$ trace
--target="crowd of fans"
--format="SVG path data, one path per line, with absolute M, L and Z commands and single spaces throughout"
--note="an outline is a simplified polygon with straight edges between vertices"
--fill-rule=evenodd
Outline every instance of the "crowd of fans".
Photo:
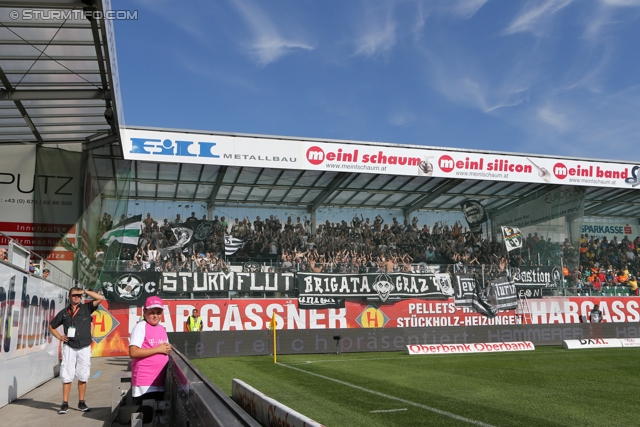
M 566 239 L 563 244 L 541 237 L 536 233 L 529 234 L 524 240 L 522 249 L 508 253 L 501 241 L 490 241 L 475 235 L 459 222 L 450 225 L 440 221 L 432 226 L 418 224 L 417 218 L 400 222 L 395 217 L 389 224 L 379 215 L 372 220 L 357 214 L 351 221 L 328 222 L 318 225 L 314 233 L 309 220 L 289 217 L 283 222 L 274 215 L 264 219 L 235 218 L 232 222 L 217 216 L 211 221 L 212 229 L 207 238 L 187 246 L 180 246 L 179 233 L 174 232 L 178 224 L 201 220 L 193 213 L 188 219 L 182 219 L 179 214 L 172 222 L 165 218 L 160 224 L 147 213 L 137 247 L 128 246 L 114 247 L 121 262 L 119 269 L 126 271 L 186 271 L 213 272 L 226 270 L 224 238 L 227 234 L 244 241 L 244 245 L 232 256 L 226 257 L 227 261 L 239 262 L 248 261 L 266 262 L 281 269 L 318 272 L 350 273 L 365 272 L 418 272 L 422 266 L 429 264 L 443 264 L 470 267 L 485 265 L 500 271 L 509 266 L 548 264 L 568 266 L 564 271 L 569 285 L 577 289 L 599 289 L 603 286 L 633 284 L 640 265 L 640 236 L 632 241 L 625 237 L 620 243 L 615 237 L 611 241 L 582 235 L 578 249 Z M 113 226 L 106 213 L 103 219 L 104 231 Z
M 273 215 L 263 220 L 258 216 L 254 221 L 236 218 L 230 224 L 225 217 L 216 217 L 211 221 L 213 228 L 208 237 L 185 248 L 179 246 L 179 233 L 173 232 L 178 224 L 198 220 L 194 213 L 184 221 L 179 215 L 173 222 L 165 218 L 160 225 L 148 213 L 143 222 L 143 229 L 137 247 L 124 246 L 113 248 L 128 270 L 191 271 L 220 271 L 227 268 L 224 258 L 224 236 L 228 234 L 246 242 L 230 259 L 234 261 L 251 260 L 276 264 L 280 267 L 317 272 L 410 271 L 420 264 L 498 265 L 508 259 L 503 243 L 480 239 L 457 222 L 451 225 L 439 221 L 431 227 L 418 224 L 417 218 L 401 223 L 395 218 L 388 225 L 379 214 L 373 221 L 356 215 L 348 224 L 345 220 L 335 223 L 327 221 L 312 232 L 310 220 L 288 217 L 284 223 Z M 551 252 L 545 241 L 531 246 L 535 254 Z M 105 214 L 102 232 L 113 226 Z M 104 257 L 102 247 L 99 252 Z
M 609 287 L 626 286 L 633 295 L 638 295 L 637 275 L 640 271 L 640 235 L 633 240 L 626 236 L 619 241 L 615 235 L 610 241 L 605 237 L 600 239 L 587 235 L 581 235 L 579 251 L 580 257 L 580 263 L 572 272 L 564 271 L 571 285 L 580 291 L 589 292 L 593 291 L 600 292 Z

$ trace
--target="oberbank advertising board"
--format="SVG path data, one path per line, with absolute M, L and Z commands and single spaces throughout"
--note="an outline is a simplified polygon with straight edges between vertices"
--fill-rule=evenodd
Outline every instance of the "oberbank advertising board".
M 410 176 L 425 176 L 517 182 L 546 183 L 587 186 L 629 188 L 640 185 L 640 168 L 639 164 L 535 157 L 465 151 L 454 151 L 363 143 L 310 141 L 261 136 L 238 136 L 135 129 L 121 129 L 124 158 L 132 160 L 222 165 L 231 166 L 368 173 Z

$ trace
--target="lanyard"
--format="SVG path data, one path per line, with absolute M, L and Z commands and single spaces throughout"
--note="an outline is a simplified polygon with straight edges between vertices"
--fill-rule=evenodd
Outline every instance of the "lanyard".
M 67 307 L 69 308 L 67 309 L 72 321 L 72 326 L 76 325 L 75 324 L 75 320 L 74 319 L 80 309 L 80 305 L 77 305 L 74 310 L 72 314 L 71 310 L 71 306 Z

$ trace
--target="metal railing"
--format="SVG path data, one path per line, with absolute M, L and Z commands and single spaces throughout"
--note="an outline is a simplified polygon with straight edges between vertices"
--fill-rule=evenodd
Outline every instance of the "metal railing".
M 227 395 L 198 370 L 187 358 L 173 347 L 167 372 L 166 387 L 166 396 L 169 396 L 171 404 L 171 425 L 175 427 L 200 426 L 211 426 L 216 427 L 235 426 L 260 427 L 259 423 L 250 416 Z
M 4 233 L 0 232 L 0 235 L 8 240 L 8 247 L 6 250 L 6 259 L 0 256 L 0 261 L 9 263 L 13 266 L 33 275 L 56 284 L 65 289 L 69 289 L 74 286 L 78 285 L 77 281 L 70 275 L 54 265 L 37 253 L 26 248 L 17 241 Z M 30 266 L 34 266 L 34 271 L 30 271 Z

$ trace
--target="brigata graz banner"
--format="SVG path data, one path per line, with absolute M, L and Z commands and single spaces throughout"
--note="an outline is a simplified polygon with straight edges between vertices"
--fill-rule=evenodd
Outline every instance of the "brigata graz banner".
M 449 274 L 444 273 L 426 274 L 385 273 L 363 274 L 327 274 L 298 272 L 298 291 L 300 297 L 315 297 L 350 298 L 377 297 L 383 302 L 390 298 L 405 298 L 418 297 L 447 298 L 454 293 Z
M 556 288 L 562 279 L 562 275 L 560 271 L 557 267 L 547 266 L 521 266 L 514 275 L 514 282 L 519 288 L 521 285 L 530 286 L 543 286 L 549 288 Z
M 162 293 L 201 293 L 226 291 L 247 292 L 294 292 L 295 277 L 293 273 L 228 272 L 214 272 L 210 273 L 194 272 L 163 272 L 162 277 Z

